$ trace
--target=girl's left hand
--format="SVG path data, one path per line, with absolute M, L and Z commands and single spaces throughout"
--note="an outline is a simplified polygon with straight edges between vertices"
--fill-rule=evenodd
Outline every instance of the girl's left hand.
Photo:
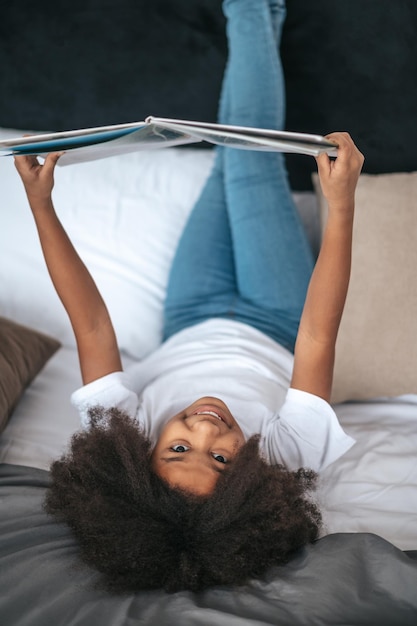
M 324 153 L 316 158 L 322 191 L 329 205 L 329 210 L 336 211 L 340 208 L 345 211 L 347 206 L 353 210 L 355 191 L 364 160 L 364 157 L 356 146 L 348 133 L 344 132 L 336 132 L 326 136 L 326 138 L 333 140 L 339 145 L 337 159 L 332 160 Z

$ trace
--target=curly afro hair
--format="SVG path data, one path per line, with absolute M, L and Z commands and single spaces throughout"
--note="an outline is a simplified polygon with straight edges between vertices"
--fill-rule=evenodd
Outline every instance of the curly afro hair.
M 168 592 L 183 590 L 200 591 L 210 586 L 243 584 L 252 578 L 259 578 L 272 566 L 286 563 L 297 549 L 317 538 L 321 523 L 320 512 L 308 495 L 315 485 L 316 473 L 303 469 L 292 473 L 281 466 L 270 466 L 261 457 L 258 450 L 258 437 L 252 437 L 239 451 L 230 469 L 221 474 L 214 491 L 209 497 L 202 498 L 169 486 L 152 471 L 150 459 L 152 450 L 151 441 L 139 430 L 137 422 L 117 409 L 106 410 L 98 407 L 90 412 L 91 428 L 73 435 L 69 452 L 51 465 L 51 483 L 45 499 L 45 510 L 67 523 L 78 540 L 83 560 L 101 572 L 106 588 L 114 592 L 134 592 L 147 589 L 163 589 Z

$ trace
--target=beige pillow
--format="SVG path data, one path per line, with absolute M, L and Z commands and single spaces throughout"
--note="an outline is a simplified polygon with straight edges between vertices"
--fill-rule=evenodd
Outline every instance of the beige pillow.
M 35 377 L 52 355 L 56 352 L 60 345 L 58 341 L 48 336 L 4 318 L 0 317 L 0 432 L 4 429 L 15 405 L 26 387 Z
M 417 393 L 417 172 L 409 173 L 375 175 L 361 175 L 357 189 L 351 279 L 344 313 L 336 345 L 336 358 L 332 402 L 367 399 L 411 393 Z M 321 225 L 326 222 L 327 204 L 322 195 L 317 175 L 313 175 L 313 181 L 319 201 Z

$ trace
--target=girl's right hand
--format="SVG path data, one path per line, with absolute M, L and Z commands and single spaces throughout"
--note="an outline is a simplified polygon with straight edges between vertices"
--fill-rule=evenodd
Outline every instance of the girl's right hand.
M 50 200 L 54 183 L 54 171 L 56 164 L 62 153 L 60 152 L 55 152 L 47 155 L 43 165 L 38 160 L 36 156 L 16 156 L 14 159 L 16 168 L 23 182 L 28 199 L 31 205 L 46 202 Z

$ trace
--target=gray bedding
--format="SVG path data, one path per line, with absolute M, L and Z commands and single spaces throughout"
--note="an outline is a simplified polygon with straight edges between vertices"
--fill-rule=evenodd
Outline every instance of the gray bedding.
M 112 596 L 98 587 L 98 575 L 78 561 L 76 543 L 66 526 L 56 523 L 42 511 L 42 501 L 48 482 L 48 473 L 39 469 L 3 464 L 0 468 L 0 624 L 10 626 L 94 626 L 179 625 L 230 626 L 279 625 L 292 626 L 335 625 L 404 626 L 417 624 L 417 561 L 414 553 L 404 553 L 378 536 L 371 534 L 336 534 L 327 536 L 299 552 L 288 565 L 272 569 L 266 578 L 236 589 L 215 588 L 198 595 L 186 592 L 170 595 L 160 592 L 121 596 Z

